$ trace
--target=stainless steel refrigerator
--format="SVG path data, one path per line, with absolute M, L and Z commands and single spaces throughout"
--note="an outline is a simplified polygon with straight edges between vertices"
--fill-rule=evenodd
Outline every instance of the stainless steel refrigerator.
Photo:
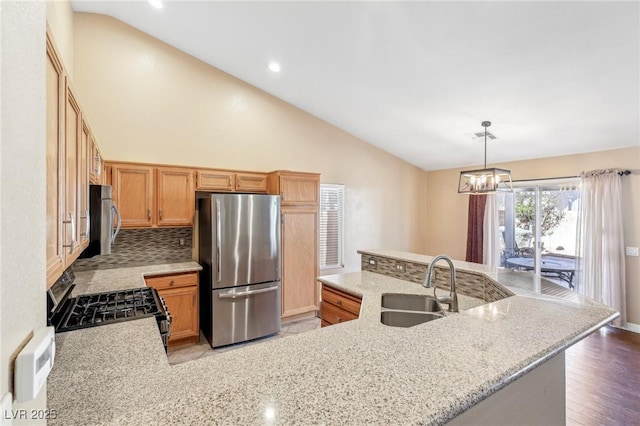
M 213 348 L 254 339 L 276 333 L 280 330 L 281 301 L 280 290 L 280 196 L 245 194 L 215 194 L 198 192 L 198 217 L 199 261 L 203 268 L 200 286 L 200 325 L 203 333 Z

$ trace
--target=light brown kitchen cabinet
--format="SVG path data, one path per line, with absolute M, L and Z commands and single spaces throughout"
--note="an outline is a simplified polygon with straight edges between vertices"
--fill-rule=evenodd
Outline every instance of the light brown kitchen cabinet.
M 83 116 L 81 132 L 80 143 L 78 151 L 79 156 L 78 161 L 78 212 L 80 232 L 79 233 L 79 243 L 81 247 L 81 251 L 88 247 L 89 242 L 90 222 L 89 199 L 89 178 L 91 162 L 90 161 L 90 152 L 91 132 Z
M 64 193 L 63 171 L 64 157 L 64 135 L 65 78 L 63 67 L 57 55 L 51 39 L 47 32 L 46 49 L 46 169 L 46 247 L 47 289 L 63 274 L 65 257 L 63 253 L 62 218 L 63 213 L 61 204 Z
M 158 213 L 157 222 L 158 226 L 188 226 L 192 224 L 194 212 L 194 205 L 195 201 L 194 197 L 193 174 L 190 169 L 170 168 L 157 168 L 157 192 L 156 196 Z
M 268 174 L 268 190 L 270 194 L 279 194 L 281 197 L 281 202 L 282 206 L 313 206 L 318 207 L 319 203 L 319 187 L 320 183 L 318 174 L 286 171 L 277 171 Z
M 235 186 L 235 191 L 238 192 L 261 193 L 267 193 L 267 175 L 264 173 L 242 173 L 236 173 Z
M 46 142 L 46 183 L 47 193 L 46 216 L 46 238 L 47 288 L 53 285 L 67 267 L 73 263 L 89 244 L 89 188 L 90 148 L 91 132 L 88 123 L 75 96 L 66 72 L 60 59 L 48 29 L 46 39 L 46 97 L 47 131 Z
M 316 281 L 318 274 L 318 207 L 320 174 L 285 171 L 275 171 L 267 175 L 267 187 L 270 195 L 281 195 L 281 225 L 282 259 L 281 272 L 282 318 L 295 318 L 318 310 L 318 291 Z M 285 191 L 290 191 L 288 196 Z M 287 203 L 285 197 L 289 197 Z
M 90 184 L 105 184 L 104 177 L 105 176 L 104 169 L 104 163 L 102 155 L 97 143 L 96 144 L 95 140 L 92 134 L 90 140 Z
M 82 115 L 80 107 L 67 80 L 67 87 L 65 115 L 66 128 L 65 141 L 65 166 L 64 170 L 65 182 L 63 225 L 63 244 L 65 260 L 65 264 L 70 265 L 80 254 L 88 244 L 86 237 L 84 247 L 81 241 L 81 234 L 86 226 L 80 217 L 85 214 L 81 212 L 80 197 L 81 187 L 88 188 L 80 179 L 84 176 L 81 172 L 82 122 Z
M 168 309 L 172 318 L 171 329 L 171 333 L 168 345 L 170 348 L 181 345 L 197 343 L 199 339 L 199 315 L 198 292 L 198 272 L 185 273 L 157 276 L 145 277 L 146 285 L 157 289 L 160 296 L 164 299 Z
M 113 188 L 113 199 L 121 214 L 123 228 L 167 226 L 167 227 L 190 226 L 193 222 L 195 198 L 192 169 L 176 167 L 155 167 L 148 165 L 125 163 L 109 163 L 108 167 L 111 171 L 111 184 Z
M 131 227 L 150 227 L 154 224 L 155 214 L 154 185 L 154 167 L 129 164 L 113 164 L 111 168 L 112 178 L 112 197 L 120 213 L 122 228 Z
M 196 189 L 199 190 L 217 192 L 236 192 L 259 193 L 267 193 L 267 173 L 238 172 L 222 170 L 204 169 L 200 169 L 196 171 Z
M 198 190 L 211 191 L 233 191 L 235 186 L 235 173 L 227 171 L 215 170 L 196 170 L 196 187 Z
M 358 318 L 361 306 L 361 298 L 347 293 L 330 286 L 322 285 L 321 320 L 321 327 L 340 323 L 356 319 Z
M 281 281 L 282 305 L 282 317 L 288 317 L 316 311 L 318 307 L 316 280 L 318 274 L 318 211 L 313 209 L 292 209 L 283 207 L 281 211 L 282 268 Z

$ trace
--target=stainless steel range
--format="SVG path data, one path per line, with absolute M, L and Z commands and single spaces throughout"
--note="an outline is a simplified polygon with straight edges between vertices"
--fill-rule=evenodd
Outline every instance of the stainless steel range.
M 155 317 L 166 351 L 171 329 L 171 316 L 163 300 L 158 294 L 156 289 L 147 287 L 81 295 L 73 298 L 68 297 L 73 289 L 73 284 L 67 285 L 64 292 L 55 292 L 53 287 L 48 293 L 50 302 L 50 324 L 55 327 L 56 332 L 65 332 L 85 328 L 150 317 Z M 55 293 L 62 294 L 61 300 L 56 300 Z

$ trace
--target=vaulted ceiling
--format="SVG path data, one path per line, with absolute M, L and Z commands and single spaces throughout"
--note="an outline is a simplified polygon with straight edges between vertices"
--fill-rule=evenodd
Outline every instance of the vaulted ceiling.
M 71 1 L 74 11 L 100 13 L 112 16 L 304 110 L 376 146 L 426 170 L 482 164 L 484 145 L 471 137 L 482 130 L 481 121 L 490 120 L 493 124 L 489 129 L 498 139 L 488 143 L 488 163 L 496 163 L 640 145 L 640 2 L 499 2 L 398 2 L 275 2 L 165 1 L 163 9 L 155 9 L 144 1 L 75 1 Z M 274 60 L 282 66 L 279 73 L 270 72 L 268 65 Z

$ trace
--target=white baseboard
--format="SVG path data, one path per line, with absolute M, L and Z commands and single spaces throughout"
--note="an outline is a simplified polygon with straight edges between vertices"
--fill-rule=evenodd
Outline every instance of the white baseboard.
M 622 329 L 636 333 L 640 333 L 640 325 L 627 322 L 625 326 L 624 327 L 620 326 L 614 326 L 614 327 Z

